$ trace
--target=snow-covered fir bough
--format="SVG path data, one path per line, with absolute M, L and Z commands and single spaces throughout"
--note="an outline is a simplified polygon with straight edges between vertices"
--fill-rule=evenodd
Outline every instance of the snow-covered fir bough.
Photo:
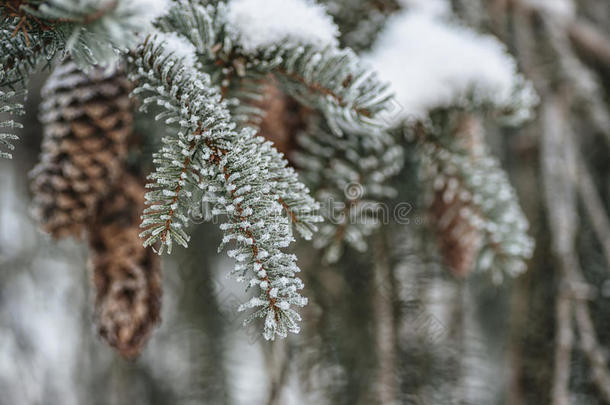
M 23 109 L 18 98 L 23 97 L 29 75 L 42 65 L 56 65 L 67 58 L 86 74 L 93 68 L 124 69 L 140 108 L 168 127 L 160 149 L 153 156 L 154 170 L 149 174 L 140 234 L 145 247 L 170 254 L 175 243 L 187 248 L 194 210 L 204 207 L 206 220 L 221 216 L 222 246 L 236 263 L 232 275 L 254 290 L 253 297 L 238 309 L 255 311 L 247 319 L 263 318 L 265 339 L 299 331 L 299 308 L 306 304 L 296 256 L 286 251 L 295 239 L 293 230 L 322 250 L 328 262 L 339 260 L 345 249 L 367 250 L 367 237 L 383 223 L 370 208 L 396 195 L 391 183 L 403 167 L 405 148 L 420 157 L 423 194 L 434 196 L 442 191 L 442 212 L 431 210 L 438 219 L 435 230 L 441 234 L 476 228 L 480 235 L 467 251 L 476 258 L 465 261 L 463 251 L 444 256 L 450 266 L 490 269 L 495 279 L 519 273 L 532 249 L 526 222 L 504 172 L 479 138 L 469 143 L 454 136 L 456 118 L 490 112 L 513 122 L 526 118 L 535 98 L 502 47 L 458 25 L 453 32 L 439 26 L 436 15 L 397 3 L 377 13 L 369 22 L 332 19 L 339 2 L 330 1 L 327 7 L 309 0 L 154 1 L 12 0 L 0 4 L 0 112 L 13 115 L 0 123 L 3 128 L 17 129 Z M 291 134 L 289 157 L 279 152 L 272 141 L 264 139 L 261 128 L 271 114 L 261 104 L 270 85 L 296 105 L 301 123 Z M 55 139 L 71 158 L 53 168 L 59 170 L 49 187 L 59 187 L 82 159 L 73 148 Z M 474 69 L 456 69 L 437 45 L 446 45 L 453 59 L 465 54 L 491 61 Z M 352 26 L 347 43 L 361 50 L 369 47 L 364 64 L 354 50 L 340 46 L 339 32 Z M 67 88 L 79 75 L 66 76 L 48 88 Z M 15 133 L 0 134 L 0 142 L 11 150 L 16 137 Z M 103 115 L 104 105 L 95 104 L 86 112 L 95 120 Z M 364 33 L 384 29 L 377 43 L 366 43 Z M 346 191 L 354 183 L 363 190 L 355 196 Z M 339 218 L 329 207 L 341 204 Z M 380 79 L 370 65 L 376 66 L 387 82 Z M 64 111 L 61 118 L 69 122 L 72 116 Z M 71 97 L 57 97 L 59 106 Z M 51 153 L 58 148 L 46 147 L 42 153 Z M 102 133 L 106 121 L 96 121 Z M 105 95 L 103 83 L 95 90 Z M 88 189 L 81 181 L 76 189 Z M 67 199 L 81 198 L 76 192 Z

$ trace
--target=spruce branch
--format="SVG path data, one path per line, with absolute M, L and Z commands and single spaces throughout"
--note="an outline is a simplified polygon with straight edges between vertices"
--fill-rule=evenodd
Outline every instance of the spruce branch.
M 23 105 L 14 101 L 13 100 L 18 93 L 11 90 L 2 90 L 6 87 L 10 87 L 14 88 L 23 83 L 28 76 L 30 72 L 39 60 L 41 47 L 38 43 L 32 48 L 27 44 L 26 37 L 20 31 L 17 35 L 13 36 L 9 27 L 8 29 L 4 28 L 0 28 L 0 114 L 7 114 L 13 116 L 22 115 L 25 113 Z M 14 133 L 0 133 L 0 143 L 10 150 L 14 149 L 12 141 L 19 139 Z M 11 130 L 22 128 L 23 125 L 12 119 L 0 119 L 0 127 L 4 130 Z M 12 155 L 6 152 L 0 152 L 0 157 L 11 159 Z M 26 92 L 18 92 L 21 94 Z
M 361 65 L 356 55 L 350 49 L 341 49 L 333 45 L 322 46 L 304 41 L 278 42 L 261 49 L 251 50 L 245 48 L 238 28 L 230 24 L 227 17 L 228 11 L 226 4 L 204 5 L 180 1 L 157 24 L 160 29 L 167 32 L 174 31 L 188 39 L 195 47 L 201 62 L 210 73 L 216 85 L 223 88 L 226 95 L 231 87 L 240 88 L 239 82 L 248 79 L 250 83 L 269 74 L 275 76 L 284 91 L 306 105 L 323 113 L 334 133 L 341 134 L 345 130 L 360 129 L 375 133 L 380 132 L 382 126 L 377 115 L 388 108 L 391 97 L 387 84 L 380 82 L 372 72 Z M 247 94 L 256 93 L 257 89 Z M 232 81 L 238 82 L 235 86 Z
M 189 222 L 189 216 L 198 199 L 213 206 L 212 216 L 225 215 L 228 221 L 220 226 L 224 234 L 221 248 L 232 241 L 238 246 L 227 253 L 237 261 L 233 274 L 243 281 L 251 271 L 249 286 L 259 286 L 260 293 L 241 308 L 259 308 L 249 319 L 265 317 L 265 337 L 269 339 L 298 331 L 299 315 L 291 306 L 304 306 L 307 300 L 298 293 L 303 284 L 295 275 L 299 270 L 296 264 L 296 257 L 282 252 L 293 240 L 291 229 L 293 225 L 306 237 L 315 230 L 316 204 L 281 155 L 251 128 L 236 130 L 226 105 L 209 77 L 181 58 L 174 56 L 167 47 L 165 35 L 156 35 L 147 39 L 130 57 L 131 79 L 139 84 L 133 92 L 142 99 L 142 108 L 154 103 L 165 109 L 157 118 L 178 126 L 176 135 L 163 139 L 164 146 L 154 157 L 156 169 L 150 176 L 149 191 L 146 196 L 148 206 L 143 215 L 141 236 L 146 238 L 145 246 L 161 243 L 160 254 L 165 247 L 169 252 L 174 241 L 186 247 L 189 238 L 185 229 Z
M 255 105 L 261 102 L 265 87 L 265 83 L 269 81 L 269 73 L 246 68 L 247 58 L 239 52 L 234 43 L 226 34 L 226 22 L 227 6 L 223 1 L 216 4 L 201 4 L 204 2 L 191 2 L 183 1 L 177 3 L 168 11 L 167 15 L 157 21 L 156 25 L 161 31 L 169 33 L 176 32 L 188 39 L 195 47 L 199 60 L 202 64 L 202 70 L 209 74 L 214 85 L 219 89 L 222 100 L 226 100 L 229 109 L 234 121 L 240 125 L 257 126 L 264 118 L 264 112 Z
M 0 10 L 0 112 L 15 116 L 24 114 L 23 105 L 12 100 L 16 95 L 25 96 L 25 91 L 16 92 L 11 90 L 2 90 L 8 87 L 12 89 L 25 87 L 26 81 L 30 74 L 42 59 L 51 59 L 56 53 L 60 46 L 54 39 L 53 35 L 49 33 L 35 34 L 28 35 L 22 28 L 24 24 L 24 19 L 6 14 L 6 6 Z M 11 142 L 19 138 L 14 134 L 4 133 L 0 135 L 0 142 L 12 151 L 14 147 Z M 11 119 L 0 121 L 0 128 L 17 129 L 23 126 L 19 123 Z M 11 158 L 11 153 L 0 152 L 0 157 Z
M 150 3 L 145 1 L 111 0 L 95 2 L 76 0 L 48 0 L 32 8 L 27 5 L 20 7 L 43 24 L 51 25 L 54 35 L 60 39 L 72 59 L 83 68 L 93 65 L 102 64 L 111 64 L 117 60 L 120 52 L 134 46 L 141 41 L 141 35 L 150 29 L 152 20 L 165 11 L 163 3 Z
M 22 32 L 13 33 L 16 27 L 16 23 L 11 20 L 6 20 L 0 26 L 0 87 L 15 87 L 24 83 L 29 76 L 31 72 L 42 59 L 51 60 L 61 47 L 52 33 L 48 32 L 41 35 L 30 34 L 27 38 Z
M 142 226 L 144 230 L 140 236 L 146 236 L 145 247 L 161 241 L 160 254 L 165 247 L 171 253 L 174 239 L 186 248 L 189 238 L 184 229 L 189 221 L 188 215 L 194 190 L 199 184 L 202 170 L 194 165 L 196 152 L 200 154 L 204 131 L 209 138 L 218 138 L 224 135 L 235 136 L 234 126 L 231 122 L 229 114 L 216 91 L 210 87 L 209 76 L 197 72 L 182 60 L 167 54 L 163 40 L 156 36 L 148 39 L 129 59 L 132 66 L 131 79 L 139 84 L 133 92 L 143 100 L 141 108 L 145 111 L 149 104 L 155 103 L 166 109 L 155 118 L 169 124 L 176 123 L 181 127 L 176 137 L 167 137 L 162 140 L 164 145 L 160 152 L 153 155 L 157 170 L 148 177 L 152 182 L 146 186 L 152 190 L 146 194 L 148 208 L 144 212 Z
M 0 144 L 9 150 L 13 150 L 15 146 L 11 143 L 19 138 L 18 136 L 12 133 L 3 131 L 8 131 L 24 127 L 18 122 L 11 118 L 9 119 L 0 118 Z M 10 91 L 6 92 L 0 89 L 0 114 L 6 114 L 10 116 L 16 116 L 25 114 L 25 112 L 22 104 L 11 101 L 15 95 L 15 91 Z M 0 151 L 0 157 L 11 159 L 13 154 L 4 151 Z
M 31 31 L 45 31 L 50 29 L 51 27 L 43 23 L 36 17 L 28 13 L 25 9 L 29 6 L 35 9 L 38 5 L 38 1 L 16 0 L 5 0 L 4 4 L 0 4 L 0 18 L 8 20 L 12 19 L 15 25 L 12 34 L 13 38 L 19 31 L 23 34 L 26 45 L 30 46 L 29 33 Z
M 294 45 L 290 44 L 277 45 L 261 51 L 255 55 L 252 69 L 262 72 L 269 72 L 275 76 L 285 92 L 298 100 L 303 104 L 318 111 L 325 116 L 329 126 L 334 133 L 340 135 L 347 131 L 367 131 L 373 135 L 383 131 L 384 123 L 380 121 L 379 114 L 387 110 L 391 99 L 391 94 L 388 89 L 388 85 L 379 81 L 374 73 L 362 67 L 356 55 L 350 50 L 331 47 L 321 49 L 313 45 Z
M 528 222 L 519 205 L 517 196 L 509 181 L 508 177 L 495 157 L 491 156 L 481 139 L 460 138 L 456 131 L 451 113 L 441 111 L 434 113 L 431 127 L 417 125 L 414 131 L 414 136 L 420 157 L 422 180 L 428 184 L 432 202 L 436 192 L 443 190 L 442 199 L 444 204 L 453 204 L 459 208 L 444 213 L 442 222 L 448 223 L 457 218 L 465 223 L 459 229 L 466 227 L 478 230 L 482 233 L 482 240 L 476 242 L 480 249 L 477 262 L 477 269 L 490 272 L 495 282 L 501 282 L 504 273 L 511 276 L 516 276 L 525 270 L 525 260 L 529 259 L 533 251 L 533 239 L 527 234 Z
M 360 250 L 365 249 L 364 236 L 368 235 L 373 227 L 369 218 L 359 213 L 363 206 L 370 207 L 371 200 L 387 195 L 387 187 L 381 184 L 400 169 L 400 149 L 383 130 L 378 115 L 389 107 L 390 95 L 385 84 L 378 81 L 373 73 L 362 67 L 353 51 L 340 49 L 332 44 L 324 47 L 302 40 L 292 40 L 252 50 L 245 46 L 238 30 L 228 19 L 229 7 L 223 3 L 211 5 L 183 1 L 178 3 L 156 24 L 162 31 L 179 33 L 194 46 L 203 69 L 211 75 L 212 81 L 229 105 L 236 120 L 250 124 L 260 122 L 264 113 L 256 103 L 262 96 L 265 83 L 272 81 L 284 93 L 294 98 L 301 104 L 314 110 L 324 124 L 322 139 L 315 139 L 310 142 L 322 142 L 325 149 L 340 148 L 330 153 L 335 157 L 321 164 L 327 168 L 323 182 L 313 178 L 307 182 L 317 191 L 317 196 L 347 203 L 341 224 L 326 224 L 323 238 L 316 242 L 319 246 L 333 243 L 335 261 L 340 255 L 339 251 L 346 239 Z M 346 201 L 343 191 L 346 185 L 355 181 L 363 182 L 367 191 L 364 201 Z M 317 137 L 317 128 L 303 136 L 303 144 L 308 146 L 308 137 Z M 313 152 L 302 146 L 305 161 Z M 340 134 L 350 141 L 335 140 Z M 372 167 L 364 168 L 359 165 L 372 162 Z M 347 164 L 339 164 L 348 154 Z M 354 216 L 358 217 L 356 223 L 351 225 Z M 368 158 L 358 162 L 364 155 Z
M 269 182 L 265 181 L 257 184 L 265 174 L 255 170 L 246 177 L 233 175 L 239 168 L 247 169 L 249 158 L 256 158 L 256 144 L 264 143 L 265 148 L 271 149 L 271 145 L 258 137 L 249 137 L 240 142 L 242 149 L 239 157 L 233 152 L 214 146 L 210 140 L 205 142 L 211 153 L 209 159 L 217 165 L 222 171 L 218 178 L 229 192 L 227 197 L 208 194 L 207 201 L 214 203 L 216 207 L 214 214 L 226 214 L 231 220 L 220 227 L 225 233 L 221 247 L 232 240 L 237 241 L 241 246 L 228 252 L 229 256 L 239 261 L 233 273 L 240 279 L 245 279 L 248 269 L 254 268 L 256 277 L 249 279 L 249 287 L 257 285 L 261 288 L 260 294 L 241 306 L 240 311 L 250 308 L 260 308 L 246 320 L 246 323 L 257 317 L 265 318 L 265 339 L 273 339 L 276 334 L 281 337 L 285 337 L 288 331 L 297 333 L 299 329 L 297 323 L 301 318 L 289 305 L 304 306 L 307 301 L 296 291 L 303 288 L 303 283 L 295 275 L 299 270 L 295 262 L 297 257 L 280 252 L 279 248 L 287 246 L 291 240 L 289 234 L 290 224 L 281 214 L 282 207 L 272 200 L 270 204 L 256 198 L 248 198 L 252 191 L 253 186 L 261 188 L 264 193 L 268 192 Z M 273 223 L 270 234 L 265 228 L 265 221 Z M 253 204 L 258 206 L 259 215 L 251 208 Z
M 314 242 L 316 247 L 325 249 L 325 261 L 334 262 L 340 258 L 346 244 L 359 251 L 365 251 L 367 247 L 366 238 L 387 219 L 388 213 L 378 201 L 396 195 L 395 191 L 388 183 L 390 178 L 397 174 L 402 167 L 404 159 L 402 147 L 396 144 L 393 136 L 387 133 L 381 133 L 376 136 L 359 132 L 346 132 L 343 137 L 336 137 L 322 117 L 314 117 L 309 127 L 297 137 L 298 148 L 293 152 L 292 159 L 296 166 L 302 173 L 306 182 L 316 193 L 316 198 L 323 204 L 322 215 L 326 218 Z

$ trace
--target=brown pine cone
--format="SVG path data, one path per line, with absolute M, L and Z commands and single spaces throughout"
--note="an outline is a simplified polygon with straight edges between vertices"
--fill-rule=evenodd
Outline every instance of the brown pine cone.
M 440 251 L 445 263 L 456 277 L 466 277 L 474 268 L 480 251 L 482 240 L 481 230 L 473 226 L 471 221 L 467 217 L 474 214 L 467 198 L 460 197 L 459 182 L 456 178 L 450 178 L 442 188 L 435 191 L 434 199 L 430 209 L 432 220 L 435 225 L 435 229 Z
M 430 210 L 430 215 L 435 228 L 436 236 L 441 254 L 445 263 L 456 277 L 466 277 L 475 267 L 482 246 L 483 238 L 482 230 L 473 225 L 473 218 L 479 215 L 476 209 L 472 204 L 470 193 L 462 186 L 460 178 L 453 176 L 446 179 L 436 186 Z M 483 145 L 483 132 L 480 121 L 473 116 L 465 114 L 458 120 L 453 132 L 457 145 L 468 153 L 470 158 L 475 159 L 480 157 Z
M 41 222 L 43 229 L 57 238 L 68 236 L 80 237 L 86 223 L 90 221 L 98 203 L 106 194 L 120 173 L 127 153 L 127 140 L 132 131 L 133 116 L 129 94 L 131 87 L 122 69 L 111 71 L 99 68 L 83 73 L 72 61 L 64 61 L 52 74 L 42 91 L 41 120 L 44 125 L 44 135 L 40 161 L 30 174 L 33 179 L 32 188 L 34 195 L 34 212 Z
M 161 297 L 162 289 L 161 284 L 160 257 L 150 248 L 144 248 L 139 235 L 140 215 L 144 207 L 145 185 L 131 175 L 125 174 L 102 203 L 95 221 L 89 228 L 88 236 L 90 248 L 90 264 L 93 274 L 93 281 L 96 289 L 95 312 L 100 335 L 124 357 L 133 358 L 138 355 L 155 326 L 160 320 Z
M 264 97 L 254 105 L 264 111 L 264 117 L 259 124 L 260 131 L 259 135 L 272 142 L 278 151 L 284 153 L 287 157 L 295 147 L 296 133 L 305 128 L 307 116 L 311 113 L 308 109 L 300 104 L 293 98 L 283 93 L 276 82 L 270 78 L 264 87 Z

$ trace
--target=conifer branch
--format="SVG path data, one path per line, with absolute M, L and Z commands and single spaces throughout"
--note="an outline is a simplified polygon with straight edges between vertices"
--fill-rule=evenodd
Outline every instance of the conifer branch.
M 23 84 L 41 59 L 50 59 L 57 53 L 60 48 L 60 44 L 55 41 L 52 34 L 46 32 L 41 36 L 32 34 L 27 37 L 22 32 L 18 32 L 14 35 L 15 24 L 11 23 L 0 27 L 0 88 L 5 87 L 16 87 Z
M 17 29 L 14 19 L 5 19 L 0 27 L 0 113 L 7 113 L 12 116 L 22 115 L 25 113 L 22 104 L 12 101 L 16 95 L 22 96 L 26 91 L 17 92 L 3 89 L 7 87 L 12 88 L 24 87 L 26 79 L 37 64 L 44 56 L 50 57 L 55 54 L 55 49 L 50 38 L 30 37 Z M 10 150 L 14 149 L 12 141 L 19 139 L 14 133 L 2 133 L 0 137 L 0 143 Z M 23 128 L 21 124 L 12 119 L 0 121 L 0 128 L 13 129 Z M 0 157 L 11 158 L 11 153 L 0 152 Z
M 0 119 L 0 144 L 9 150 L 13 150 L 15 146 L 11 143 L 19 138 L 17 135 L 5 131 L 22 128 L 24 126 L 13 119 Z M 12 102 L 11 99 L 15 97 L 15 92 L 10 91 L 6 92 L 0 89 L 0 114 L 7 114 L 13 116 L 22 115 L 26 114 L 22 104 Z M 0 151 L 0 157 L 11 159 L 13 154 L 4 151 Z
M 43 23 L 36 17 L 30 14 L 25 10 L 29 7 L 36 8 L 38 4 L 32 4 L 25 0 L 5 0 L 4 4 L 0 4 L 0 19 L 13 20 L 8 24 L 13 24 L 15 28 L 13 29 L 12 36 L 16 36 L 20 32 L 23 34 L 26 45 L 30 46 L 29 31 L 35 31 L 37 32 L 50 30 L 52 28 L 48 25 Z
M 25 114 L 22 104 L 11 101 L 16 95 L 23 96 L 25 91 L 18 92 L 2 90 L 7 87 L 12 89 L 25 87 L 26 80 L 42 58 L 51 59 L 59 49 L 59 44 L 55 42 L 52 34 L 44 32 L 39 35 L 35 33 L 30 35 L 25 29 L 25 17 L 20 17 L 13 15 L 16 11 L 7 11 L 8 5 L 4 5 L 4 9 L 0 7 L 0 113 L 7 113 L 13 116 Z M 0 137 L 0 144 L 4 145 L 10 150 L 14 149 L 12 141 L 19 139 L 15 134 L 3 133 Z M 16 129 L 23 128 L 21 124 L 12 119 L 0 121 L 0 128 Z M 8 158 L 12 157 L 11 153 L 0 152 L 0 157 Z M 14 4 L 13 8 L 18 6 Z
M 423 180 L 428 183 L 431 192 L 444 190 L 440 197 L 444 203 L 459 202 L 460 209 L 447 212 L 443 221 L 446 223 L 454 218 L 458 218 L 482 233 L 483 237 L 478 257 L 477 268 L 484 271 L 489 270 L 495 282 L 501 282 L 504 273 L 514 277 L 525 270 L 525 260 L 530 258 L 534 247 L 532 238 L 527 234 L 528 222 L 519 205 L 517 196 L 509 181 L 507 174 L 503 171 L 497 159 L 489 154 L 482 140 L 460 138 L 453 126 L 456 117 L 451 118 L 451 112 L 435 112 L 431 126 L 427 127 L 417 124 L 414 132 L 421 163 Z
M 156 171 L 150 176 L 149 192 L 146 197 L 148 207 L 144 212 L 142 224 L 145 245 L 161 243 L 161 251 L 165 248 L 171 250 L 173 240 L 186 247 L 189 238 L 185 230 L 189 222 L 189 214 L 198 198 L 213 206 L 212 215 L 225 215 L 228 221 L 221 225 L 224 235 L 221 247 L 233 241 L 238 246 L 227 253 L 237 261 L 233 274 L 242 281 L 252 271 L 249 286 L 259 286 L 260 292 L 240 309 L 259 308 L 249 319 L 265 317 L 265 338 L 270 339 L 298 331 L 299 315 L 291 306 L 304 306 L 307 300 L 298 293 L 303 284 L 295 275 L 299 270 L 296 264 L 296 257 L 282 252 L 293 240 L 291 229 L 293 225 L 305 236 L 314 230 L 317 220 L 316 205 L 281 155 L 271 145 L 248 128 L 236 132 L 226 105 L 216 88 L 211 85 L 210 77 L 202 73 L 166 48 L 164 35 L 151 37 L 131 55 L 132 79 L 139 84 L 134 93 L 141 97 L 143 108 L 155 102 L 166 110 L 156 117 L 179 127 L 177 135 L 163 139 L 164 147 L 155 156 Z M 285 214 L 280 199 L 287 204 L 290 214 Z M 291 224 L 287 216 L 298 219 L 295 224 Z
M 295 46 L 287 45 L 263 51 L 255 57 L 258 61 L 254 68 L 269 71 L 274 74 L 286 92 L 304 104 L 321 112 L 325 117 L 332 131 L 337 134 L 352 130 L 368 131 L 370 133 L 380 133 L 385 124 L 378 119 L 378 114 L 388 109 L 391 96 L 387 84 L 380 82 L 373 73 L 361 67 L 357 57 L 351 50 L 334 48 L 319 49 L 310 45 Z
M 388 213 L 378 201 L 395 195 L 395 191 L 388 183 L 390 178 L 397 174 L 402 167 L 404 158 L 402 147 L 396 144 L 393 136 L 384 132 L 372 137 L 368 132 L 346 131 L 343 137 L 337 137 L 330 129 L 325 120 L 321 116 L 313 119 L 309 128 L 297 137 L 298 148 L 293 154 L 292 159 L 306 182 L 316 194 L 316 198 L 322 203 L 325 220 L 314 242 L 316 247 L 325 249 L 325 261 L 336 262 L 341 256 L 345 245 L 349 245 L 359 251 L 364 251 L 367 247 L 366 239 L 384 220 L 388 220 Z
M 135 0 L 111 0 L 96 2 L 85 2 L 78 0 L 49 0 L 33 6 L 27 4 L 20 6 L 30 19 L 36 19 L 39 31 L 51 27 L 50 32 L 66 51 L 70 53 L 71 58 L 83 68 L 100 64 L 110 64 L 116 62 L 121 52 L 134 46 L 141 41 L 141 36 L 149 31 L 152 20 L 165 11 L 162 4 Z
M 322 47 L 308 43 L 279 43 L 253 52 L 244 50 L 236 30 L 227 20 L 227 6 L 223 3 L 205 6 L 181 0 L 157 24 L 160 30 L 178 32 L 194 45 L 201 61 L 210 71 L 214 82 L 221 86 L 226 94 L 232 80 L 240 81 L 249 78 L 259 78 L 272 73 L 278 80 L 283 90 L 304 104 L 318 110 L 325 115 L 333 132 L 340 134 L 345 130 L 360 129 L 375 133 L 380 132 L 383 125 L 376 115 L 388 108 L 391 97 L 387 84 L 380 82 L 372 72 L 362 67 L 356 55 L 350 49 L 340 49 L 335 46 Z
M 346 201 L 343 188 L 354 179 L 354 174 L 363 170 L 353 156 L 369 158 L 365 162 L 375 161 L 370 168 L 355 177 L 363 179 L 367 200 L 386 196 L 389 191 L 382 183 L 399 170 L 401 157 L 400 149 L 387 134 L 383 134 L 383 124 L 379 122 L 378 114 L 389 108 L 390 97 L 386 85 L 378 81 L 373 73 L 363 68 L 352 51 L 330 46 L 323 48 L 310 43 L 291 41 L 285 44 L 275 44 L 254 52 L 245 50 L 238 35 L 227 19 L 227 6 L 223 3 L 207 6 L 184 1 L 177 3 L 156 25 L 165 32 L 178 32 L 192 43 L 203 66 L 211 74 L 212 80 L 228 101 L 236 99 L 246 117 L 239 122 L 253 122 L 262 112 L 255 108 L 246 109 L 256 97 L 260 97 L 262 78 L 271 75 L 282 90 L 306 106 L 313 108 L 324 117 L 323 139 L 310 140 L 324 143 L 324 149 L 340 147 L 334 154 L 335 158 L 320 163 L 327 168 L 324 181 L 308 181 L 309 185 L 316 189 L 318 197 L 327 196 L 330 189 L 334 202 Z M 338 252 L 346 240 L 361 251 L 367 247 L 363 239 L 372 229 L 366 214 L 358 214 L 354 224 L 351 212 L 372 204 L 370 200 L 347 202 L 342 224 L 327 224 L 316 245 L 332 244 L 335 260 L 340 256 Z M 336 167 L 329 164 L 350 167 L 348 178 L 344 169 L 337 178 Z M 349 138 L 349 142 L 335 141 L 337 133 Z M 346 160 L 346 154 L 351 154 L 346 166 L 337 162 Z M 254 83 L 249 90 L 243 91 L 245 83 Z M 307 133 L 304 138 L 315 138 L 318 134 Z M 303 156 L 313 155 L 310 150 L 304 150 Z M 292 213 L 286 211 L 294 224 Z

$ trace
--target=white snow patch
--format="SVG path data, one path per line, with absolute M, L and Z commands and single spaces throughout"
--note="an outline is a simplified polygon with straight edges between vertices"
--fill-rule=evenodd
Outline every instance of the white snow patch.
M 118 5 L 118 14 L 126 14 L 131 16 L 131 22 L 135 27 L 139 27 L 144 34 L 152 31 L 152 22 L 157 18 L 165 14 L 170 9 L 172 4 L 170 0 L 123 0 Z
M 163 52 L 165 56 L 171 55 L 182 60 L 187 67 L 194 67 L 196 56 L 196 50 L 193 44 L 183 37 L 174 32 L 169 33 L 159 33 L 155 35 L 156 41 L 163 44 Z
M 522 81 L 514 61 L 507 52 L 503 44 L 491 36 L 482 35 L 468 28 L 438 19 L 421 12 L 408 12 L 397 16 L 390 20 L 370 53 L 363 57 L 379 72 L 381 78 L 390 82 L 396 94 L 396 100 L 401 106 L 403 115 L 395 118 L 400 119 L 407 117 L 424 118 L 431 109 L 464 103 L 471 95 L 478 102 L 490 102 L 499 106 L 509 105 L 514 98 L 514 93 Z
M 336 46 L 339 32 L 331 17 L 327 14 L 324 7 L 309 0 L 234 0 L 229 3 L 227 18 L 236 40 L 240 42 L 246 52 L 254 52 L 259 49 L 274 45 L 279 45 L 289 41 L 301 44 L 308 44 L 321 47 Z
M 451 11 L 451 6 L 448 0 L 400 0 L 400 2 L 406 10 L 421 12 L 428 15 L 439 16 L 446 16 L 450 15 Z

